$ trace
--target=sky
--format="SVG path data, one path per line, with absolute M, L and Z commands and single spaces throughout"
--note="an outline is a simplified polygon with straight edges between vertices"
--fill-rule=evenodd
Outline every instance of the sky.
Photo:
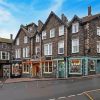
M 0 0 L 0 37 L 6 38 L 10 38 L 10 34 L 13 34 L 13 39 L 16 36 L 21 24 L 25 25 L 33 22 L 37 24 L 38 22 L 38 20 L 40 20 L 44 23 L 52 10 L 54 12 L 60 17 L 61 17 L 61 14 L 64 13 L 66 17 L 67 17 L 69 21 L 73 18 L 74 15 L 78 15 L 80 17 L 87 16 L 87 10 L 88 6 L 91 6 L 92 8 L 92 14 L 100 13 L 100 0 Z

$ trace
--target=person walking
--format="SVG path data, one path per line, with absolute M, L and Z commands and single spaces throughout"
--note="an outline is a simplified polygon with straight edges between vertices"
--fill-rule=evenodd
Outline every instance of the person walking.
M 4 86 L 5 82 L 6 81 L 8 77 L 7 74 L 8 74 L 6 69 L 4 69 L 3 78 L 1 81 L 0 86 L 2 88 Z

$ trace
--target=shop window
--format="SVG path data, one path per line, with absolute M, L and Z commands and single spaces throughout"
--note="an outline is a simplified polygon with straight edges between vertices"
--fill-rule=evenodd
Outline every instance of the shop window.
M 77 59 L 72 59 L 71 61 L 70 59 L 70 63 L 69 72 L 71 74 L 82 74 L 82 71 L 81 60 Z
M 89 71 L 95 71 L 95 66 L 96 64 L 95 60 L 90 60 L 89 59 L 88 64 Z
M 52 62 L 45 62 L 44 69 L 44 73 L 51 73 L 52 71 Z
M 29 65 L 25 64 L 24 63 L 23 69 L 23 73 L 29 73 L 29 67 L 30 69 Z

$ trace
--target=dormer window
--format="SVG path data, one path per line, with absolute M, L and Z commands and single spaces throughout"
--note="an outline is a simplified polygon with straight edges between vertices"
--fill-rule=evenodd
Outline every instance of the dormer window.
M 45 39 L 46 39 L 46 31 L 43 31 L 42 34 L 42 40 Z
M 19 45 L 19 38 L 17 38 L 16 41 L 16 45 Z
M 32 32 L 32 27 L 28 27 L 28 32 Z
M 65 35 L 64 34 L 64 25 L 63 25 L 59 27 L 59 36 Z
M 28 43 L 28 37 L 26 36 L 24 36 L 24 43 Z
M 39 42 L 40 40 L 38 33 L 36 36 L 36 42 Z
M 72 26 L 72 33 L 77 33 L 79 30 L 79 23 L 73 23 Z

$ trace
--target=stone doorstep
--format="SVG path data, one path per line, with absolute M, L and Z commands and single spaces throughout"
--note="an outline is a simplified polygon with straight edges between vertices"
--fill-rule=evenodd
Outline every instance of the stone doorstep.
M 38 79 L 32 78 L 15 78 L 6 80 L 6 83 L 11 83 L 24 82 L 37 81 L 45 81 L 58 80 L 66 80 L 79 79 L 77 80 L 82 79 L 84 79 L 96 77 L 100 77 L 100 74 L 96 74 L 98 75 L 91 75 L 78 77 L 74 77 L 62 78 L 42 78 Z

